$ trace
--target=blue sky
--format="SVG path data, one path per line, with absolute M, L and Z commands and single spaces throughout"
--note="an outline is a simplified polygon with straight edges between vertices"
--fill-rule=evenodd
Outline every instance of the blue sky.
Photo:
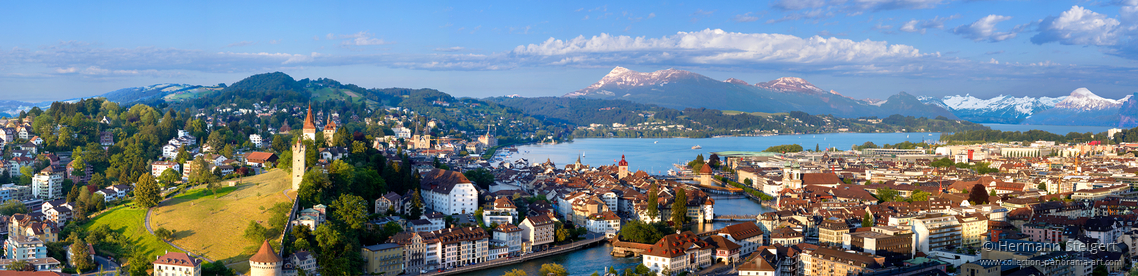
M 430 87 L 458 96 L 483 97 L 516 94 L 527 96 L 557 96 L 586 87 L 618 65 L 642 72 L 671 68 L 690 70 L 720 80 L 732 77 L 753 83 L 787 76 L 802 77 L 820 87 L 857 98 L 884 98 L 903 90 L 915 95 L 1062 96 L 1082 86 L 1106 98 L 1119 98 L 1138 91 L 1134 76 L 1138 52 L 1133 39 L 1138 32 L 1138 0 L 1060 1 L 840 0 L 715 2 L 581 1 L 562 2 L 430 1 L 357 2 L 146 1 L 42 3 L 8 2 L 0 15 L 0 99 L 37 101 L 89 96 L 122 88 L 162 83 L 212 84 L 231 83 L 253 74 L 282 70 L 297 79 L 326 77 L 367 87 Z

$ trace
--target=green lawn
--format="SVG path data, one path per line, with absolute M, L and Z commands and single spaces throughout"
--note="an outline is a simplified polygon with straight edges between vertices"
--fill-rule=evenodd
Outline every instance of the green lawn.
M 87 224 L 83 226 L 84 230 L 102 225 L 106 225 L 111 229 L 122 234 L 133 244 L 134 250 L 144 252 L 151 256 L 155 256 L 163 254 L 167 252 L 182 252 L 165 243 L 149 233 L 144 226 L 146 210 L 129 207 L 130 204 L 123 204 L 110 208 L 92 219 Z

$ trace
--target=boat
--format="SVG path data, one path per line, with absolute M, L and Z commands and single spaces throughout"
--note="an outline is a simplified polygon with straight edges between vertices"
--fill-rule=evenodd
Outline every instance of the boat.
M 699 145 L 696 145 L 694 146 L 690 148 L 694 150 L 696 149 L 700 149 L 703 148 Z
M 659 141 L 654 141 L 654 144 L 657 144 L 658 142 Z

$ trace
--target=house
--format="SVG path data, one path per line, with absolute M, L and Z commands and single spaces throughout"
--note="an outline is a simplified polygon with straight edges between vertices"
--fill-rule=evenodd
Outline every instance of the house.
M 748 255 L 755 251 L 764 244 L 764 232 L 757 224 L 750 222 L 745 222 L 727 226 L 719 230 L 718 235 L 727 238 L 728 240 L 741 246 L 740 251 L 740 255 Z
M 361 247 L 361 256 L 365 261 L 363 272 L 370 275 L 397 275 L 403 273 L 404 269 L 404 253 L 403 248 L 400 244 L 392 243 L 386 243 L 368 246 Z
M 426 207 L 432 210 L 446 214 L 462 214 L 473 213 L 477 208 L 477 202 L 478 192 L 471 181 L 469 180 L 460 172 L 440 169 L 433 169 L 421 175 L 420 191 Z
M 514 224 L 518 214 L 516 206 L 513 203 L 509 198 L 504 196 L 496 199 L 493 204 L 491 210 L 483 210 L 483 222 L 489 225 L 494 223 L 503 224 Z
M 620 222 L 620 218 L 614 213 L 610 211 L 605 211 L 588 217 L 586 221 L 586 227 L 587 231 L 595 233 L 603 233 L 608 237 L 614 237 L 620 230 L 621 223 Z
M 172 169 L 177 172 L 180 171 L 181 166 L 177 162 L 169 161 L 156 161 L 151 163 L 152 174 L 154 177 L 158 177 L 167 170 Z
M 275 164 L 278 159 L 277 155 L 273 153 L 263 152 L 252 152 L 245 155 L 245 161 L 248 166 L 266 168 L 271 167 Z
M 427 246 L 423 237 L 419 232 L 405 231 L 394 235 L 387 240 L 387 243 L 396 243 L 402 246 L 404 252 L 403 263 L 405 271 L 418 271 L 426 265 L 425 261 Z
M 169 252 L 152 261 L 153 267 L 153 276 L 201 276 L 201 265 L 202 261 L 198 259 L 181 252 Z
M 114 145 L 114 136 L 112 132 L 108 131 L 103 131 L 101 132 L 100 133 L 100 139 L 99 137 L 100 144 L 106 148 L 107 147 Z
M 424 232 L 424 241 L 427 245 L 427 254 L 428 264 L 432 260 L 436 261 L 439 267 L 455 267 L 484 262 L 489 259 L 489 240 L 490 236 L 484 229 L 477 227 L 453 227 L 429 232 Z
M 534 252 L 543 250 L 554 241 L 554 222 L 546 216 L 532 216 L 525 219 L 517 226 L 523 230 L 522 234 L 523 244 L 522 252 Z
M 374 213 L 381 214 L 385 213 L 389 210 L 395 210 L 397 213 L 399 209 L 400 210 L 402 198 L 401 196 L 393 192 L 388 191 L 388 193 L 375 200 L 374 207 Z
M 515 225 L 509 224 L 502 224 L 493 230 L 494 240 L 495 241 L 507 247 L 507 255 L 515 256 L 521 253 L 523 236 L 522 238 L 523 230 Z
M 698 271 L 702 268 L 712 265 L 712 257 L 714 253 L 714 246 L 707 242 L 698 238 L 697 235 L 689 231 L 685 231 L 681 233 L 667 235 L 655 244 L 642 252 L 642 263 L 651 270 L 655 272 L 667 271 L 671 273 L 676 273 L 684 271 L 691 273 Z
M 262 137 L 258 134 L 251 134 L 250 133 L 249 138 L 250 143 L 259 148 L 264 146 L 262 143 Z

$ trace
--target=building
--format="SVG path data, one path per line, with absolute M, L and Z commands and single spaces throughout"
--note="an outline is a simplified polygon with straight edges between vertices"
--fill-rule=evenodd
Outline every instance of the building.
M 434 169 L 423 174 L 421 180 L 421 195 L 426 206 L 431 210 L 445 214 L 463 214 L 474 213 L 477 208 L 477 204 L 478 192 L 474 185 L 461 172 L 439 169 Z
M 317 130 L 315 125 L 312 111 L 311 104 L 309 104 L 306 116 L 303 125 L 301 138 L 309 140 L 314 141 L 316 140 L 316 134 Z
M 402 246 L 403 254 L 403 266 L 406 271 L 419 271 L 426 265 L 425 261 L 427 246 L 422 235 L 417 232 L 400 232 L 388 239 L 387 243 L 394 243 Z
M 153 263 L 153 276 L 201 276 L 201 260 L 190 256 L 185 253 L 177 252 L 170 252 L 160 256 Z
M 587 217 L 586 226 L 587 231 L 595 233 L 603 233 L 608 237 L 614 237 L 620 230 L 621 225 L 620 221 L 621 219 L 614 213 L 610 211 L 607 211 Z
M 47 200 L 59 198 L 62 196 L 61 190 L 64 170 L 62 167 L 52 166 L 48 166 L 32 177 L 32 192 L 35 197 Z
M 778 244 L 784 246 L 788 246 L 793 245 L 804 242 L 805 238 L 804 234 L 788 227 L 782 227 L 774 230 L 770 235 L 771 240 L 770 241 L 771 245 Z
M 699 239 L 696 234 L 689 231 L 685 231 L 678 234 L 669 234 L 653 245 L 642 252 L 642 263 L 651 270 L 658 273 L 666 271 L 670 273 L 677 273 L 683 271 L 693 272 L 698 271 L 702 268 L 712 265 L 712 257 L 714 253 L 714 246 L 707 242 Z
M 517 209 L 513 202 L 507 197 L 503 196 L 497 198 L 494 202 L 491 210 L 483 210 L 483 222 L 489 225 L 494 223 L 503 224 L 514 224 L 518 214 Z
M 884 267 L 885 259 L 884 257 L 863 253 L 851 253 L 826 247 L 820 247 L 809 255 L 809 267 L 804 267 L 805 275 L 820 276 L 843 276 L 864 274 L 868 274 L 876 271 Z
M 250 265 L 249 276 L 281 276 L 283 261 L 274 251 L 268 240 L 265 240 L 256 254 L 250 257 L 249 261 Z
M 735 243 L 741 246 L 740 251 L 740 255 L 748 255 L 757 250 L 760 246 L 764 245 L 764 232 L 757 224 L 750 222 L 745 222 L 727 226 L 719 230 L 718 235 L 722 236 Z
M 336 121 L 333 121 L 331 116 L 329 116 L 328 119 L 327 123 L 324 128 L 323 130 L 323 134 L 326 142 L 327 140 L 329 143 L 334 140 L 333 139 L 334 135 L 338 128 L 335 122 Z
M 275 164 L 279 157 L 273 153 L 265 152 L 252 152 L 245 155 L 245 162 L 247 166 L 266 168 L 271 167 Z
M 292 182 L 292 191 L 299 191 L 304 175 L 307 171 L 306 166 L 307 164 L 305 158 L 307 149 L 302 139 L 298 139 L 293 145 L 292 150 L 291 178 Z
M 849 233 L 849 227 L 844 220 L 841 220 L 834 217 L 831 217 L 822 222 L 819 227 L 819 244 L 825 246 L 836 247 L 842 245 L 842 235 Z
M 427 263 L 436 262 L 439 267 L 448 268 L 483 262 L 488 260 L 489 254 L 489 235 L 482 228 L 476 227 L 455 227 L 429 232 L 424 236 L 425 242 L 428 246 L 427 253 Z
M 934 251 L 950 251 L 953 249 L 961 247 L 962 228 L 959 222 L 954 216 L 941 214 L 930 214 L 912 219 L 912 228 L 917 246 L 917 250 L 927 253 Z
M 364 273 L 372 275 L 397 275 L 403 273 L 404 269 L 404 252 L 401 244 L 389 243 L 366 246 L 361 248 L 361 255 L 365 260 Z
M 525 218 L 518 226 L 522 231 L 521 235 L 523 243 L 522 252 L 533 252 L 542 250 L 554 241 L 554 222 L 547 216 L 538 215 Z
M 955 216 L 961 227 L 961 232 L 962 246 L 972 248 L 980 248 L 984 234 L 988 232 L 988 219 L 982 215 L 977 213 L 974 213 L 966 216 L 962 215 L 957 215 Z
M 844 234 L 843 239 L 843 248 L 885 257 L 889 262 L 897 262 L 910 259 L 914 256 L 912 233 L 910 230 L 886 226 L 873 227 L 868 231 L 861 231 Z
M 177 162 L 169 161 L 156 161 L 151 164 L 152 174 L 156 178 L 160 176 L 164 171 L 172 169 L 179 172 L 181 166 Z
M 315 275 L 317 268 L 318 268 L 315 257 L 314 255 L 307 251 L 299 251 L 294 253 L 289 256 L 288 261 L 291 262 L 292 268 L 295 271 L 304 270 L 310 275 Z
M 515 225 L 509 224 L 502 224 L 493 230 L 494 240 L 506 246 L 508 255 L 516 255 L 521 253 L 523 236 L 522 238 L 523 230 Z
M 13 184 L 4 184 L 0 186 L 0 201 L 17 200 L 22 201 L 27 200 L 32 198 L 31 187 Z
M 379 214 L 385 214 L 389 210 L 393 210 L 398 213 L 401 208 L 402 196 L 394 192 L 388 192 L 388 193 L 376 199 L 375 204 L 374 202 L 375 209 L 374 213 Z

